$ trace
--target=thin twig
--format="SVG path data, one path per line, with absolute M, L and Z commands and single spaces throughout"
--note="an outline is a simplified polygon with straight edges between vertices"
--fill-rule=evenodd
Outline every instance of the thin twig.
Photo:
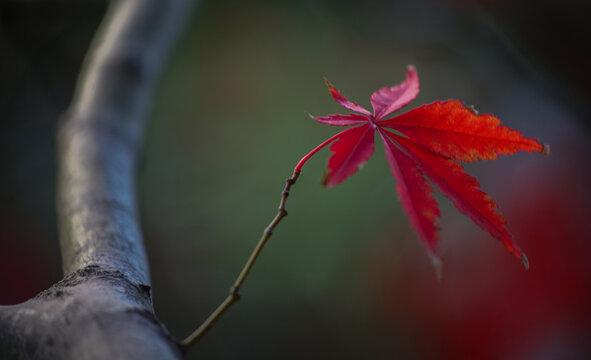
M 296 170 L 291 177 L 286 180 L 286 184 L 282 194 L 277 214 L 264 230 L 260 239 L 230 290 L 228 295 L 225 299 L 198 328 L 184 340 L 180 343 L 185 350 L 198 341 L 228 309 L 234 303 L 240 299 L 239 291 L 241 287 L 266 243 L 271 236 L 274 230 L 279 223 L 287 214 L 285 206 L 291 188 L 299 177 L 300 171 Z

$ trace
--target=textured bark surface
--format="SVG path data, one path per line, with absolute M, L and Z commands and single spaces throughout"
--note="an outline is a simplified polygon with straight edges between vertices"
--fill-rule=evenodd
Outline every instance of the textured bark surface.
M 134 184 L 138 153 L 151 100 L 163 63 L 188 16 L 193 4 L 191 0 L 119 0 L 113 2 L 91 46 L 78 82 L 75 97 L 61 124 L 58 136 L 59 177 L 57 203 L 64 279 L 25 303 L 11 306 L 0 306 L 0 359 L 179 359 L 183 357 L 178 342 L 172 339 L 154 315 L 150 290 L 150 277 L 137 214 Z
M 5 359 L 181 359 L 182 355 L 176 341 L 172 339 L 154 316 L 149 286 L 136 284 L 129 280 L 122 272 L 103 270 L 99 265 L 90 265 L 68 275 L 52 287 L 24 303 L 3 308 L 0 314 L 0 358 Z

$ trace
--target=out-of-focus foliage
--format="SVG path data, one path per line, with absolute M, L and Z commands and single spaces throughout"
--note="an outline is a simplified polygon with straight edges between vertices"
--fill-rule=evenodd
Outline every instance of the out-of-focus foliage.
M 364 99 L 372 90 L 400 80 L 400 70 L 413 63 L 422 75 L 420 103 L 455 97 L 501 119 L 504 124 L 552 145 L 551 157 L 517 155 L 467 166 L 499 204 L 516 240 L 530 258 L 531 268 L 527 273 L 494 241 L 440 198 L 444 279 L 439 284 L 396 198 L 386 161 L 371 161 L 360 175 L 329 191 L 319 185 L 325 162 L 321 156 L 308 162 L 288 204 L 289 215 L 275 233 L 243 288 L 242 299 L 190 353 L 189 358 L 227 359 L 246 358 L 264 359 L 517 358 L 588 358 L 591 327 L 587 305 L 590 300 L 589 190 L 588 85 L 570 74 L 576 68 L 582 80 L 588 64 L 583 21 L 567 0 L 550 15 L 541 2 L 526 2 L 533 11 L 515 21 L 516 2 L 494 1 L 469 2 L 432 0 L 347 2 L 317 1 L 270 2 L 203 1 L 161 84 L 147 132 L 138 188 L 143 228 L 150 259 L 157 313 L 175 336 L 184 337 L 222 300 L 265 225 L 275 213 L 284 180 L 304 153 L 331 134 L 331 128 L 316 126 L 306 113 L 323 114 L 336 110 L 323 85 L 324 76 L 338 83 L 352 99 Z M 0 4 L 0 86 L 1 146 L 0 302 L 20 302 L 60 278 L 54 208 L 55 162 L 53 135 L 59 113 L 66 108 L 81 59 L 104 10 L 104 3 L 79 4 L 66 2 L 43 6 L 31 2 Z M 546 30 L 563 17 L 572 21 L 562 39 L 544 35 Z M 567 63 L 556 50 L 566 47 Z

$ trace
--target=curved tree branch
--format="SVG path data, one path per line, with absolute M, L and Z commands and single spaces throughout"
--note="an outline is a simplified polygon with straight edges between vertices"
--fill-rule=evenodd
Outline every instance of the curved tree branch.
M 64 279 L 27 302 L 17 305 L 0 307 L 0 358 L 35 359 L 180 359 L 182 355 L 177 342 L 171 338 L 156 318 L 153 311 L 148 267 L 137 217 L 134 182 L 138 151 L 151 101 L 162 66 L 193 5 L 191 0 L 119 0 L 113 2 L 91 46 L 81 73 L 73 101 L 65 115 L 58 136 L 59 179 L 57 201 Z

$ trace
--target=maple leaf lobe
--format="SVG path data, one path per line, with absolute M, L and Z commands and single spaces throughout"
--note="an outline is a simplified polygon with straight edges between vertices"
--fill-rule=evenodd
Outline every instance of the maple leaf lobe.
M 387 160 L 390 165 L 392 176 L 396 179 L 398 196 L 408 216 L 412 226 L 418 233 L 429 254 L 436 257 L 438 252 L 439 228 L 437 220 L 440 216 L 440 212 L 436 201 L 433 196 L 434 190 L 430 183 L 426 179 L 423 174 L 411 158 L 398 148 L 385 131 L 379 129 L 379 133 L 385 146 L 386 156 Z
M 480 185 L 476 179 L 463 171 L 463 167 L 454 160 L 444 158 L 418 145 L 407 139 L 392 133 L 386 132 L 390 139 L 399 144 L 408 151 L 409 155 L 425 175 L 434 182 L 437 187 L 445 196 L 449 198 L 457 209 L 468 217 L 476 224 L 488 232 L 492 236 L 502 242 L 508 251 L 519 259 L 523 259 L 524 254 L 514 242 L 511 235 L 505 227 L 506 221 L 496 210 L 498 206 L 494 200 L 480 189 Z
M 330 147 L 332 154 L 328 162 L 328 172 L 323 182 L 324 185 L 331 188 L 339 184 L 359 170 L 373 154 L 374 148 L 374 130 L 368 125 L 361 125 L 363 126 L 354 127 L 344 131 L 340 134 L 338 138 Z
M 373 93 L 370 100 L 373 108 L 376 121 L 379 121 L 392 113 L 397 111 L 407 105 L 411 101 L 415 99 L 419 92 L 419 86 L 418 75 L 415 68 L 412 66 L 408 66 L 406 74 L 406 79 L 401 84 L 391 87 L 385 87 L 378 90 Z
M 325 82 L 328 88 L 330 93 L 337 103 L 346 108 L 352 111 L 360 113 L 367 116 L 371 116 L 370 112 L 364 108 L 358 105 L 357 102 L 353 103 L 351 102 L 338 90 L 325 78 Z
M 421 106 L 391 119 L 382 121 L 382 126 L 397 130 L 417 143 L 428 148 L 432 151 L 442 155 L 451 157 L 459 161 L 472 162 L 479 160 L 494 160 L 500 155 L 507 155 L 522 151 L 531 152 L 535 151 L 542 152 L 545 147 L 535 139 L 524 137 L 520 132 L 501 125 L 500 120 L 495 116 L 488 114 L 477 115 L 457 100 L 447 100 Z

